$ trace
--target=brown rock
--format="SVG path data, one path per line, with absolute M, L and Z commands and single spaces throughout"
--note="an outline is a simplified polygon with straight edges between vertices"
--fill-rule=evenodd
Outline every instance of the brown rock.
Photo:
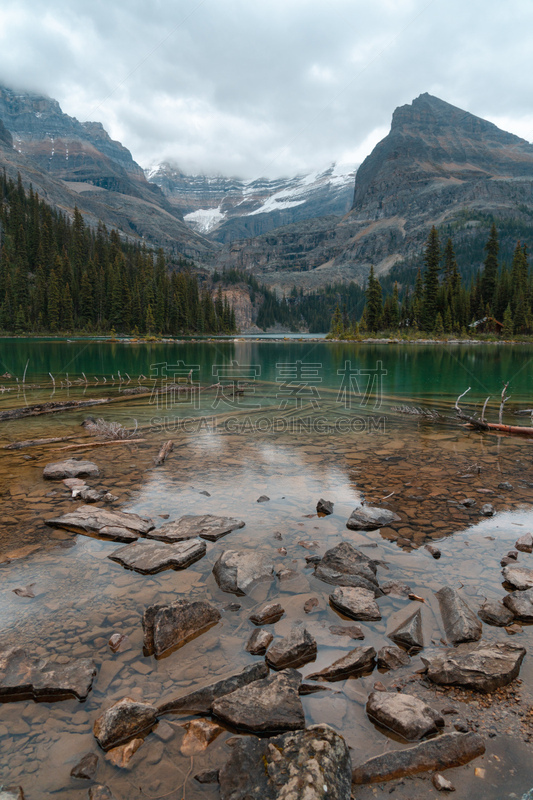
M 63 664 L 29 655 L 23 648 L 12 648 L 0 654 L 0 698 L 6 700 L 23 695 L 31 695 L 35 698 L 74 696 L 81 700 L 85 700 L 91 688 L 96 671 L 95 663 L 90 659 L 73 659 Z
M 460 596 L 456 590 L 446 586 L 435 593 L 438 600 L 444 626 L 448 640 L 453 644 L 458 644 L 462 642 L 476 641 L 480 639 L 482 634 L 482 627 L 481 623 L 474 613 Z
M 92 462 L 74 458 L 70 458 L 62 461 L 50 463 L 45 466 L 43 473 L 43 478 L 57 480 L 62 479 L 86 477 L 98 477 L 100 473 L 97 465 Z
M 293 627 L 288 635 L 271 646 L 267 653 L 266 658 L 267 663 L 272 667 L 277 670 L 285 669 L 287 667 L 298 667 L 316 659 L 317 647 L 315 640 L 304 627 L 299 625 Z
M 508 684 L 518 676 L 521 664 L 526 652 L 524 648 L 518 645 L 507 642 L 488 643 L 482 641 L 472 649 L 466 650 L 450 650 L 427 657 L 422 656 L 422 660 L 428 667 L 427 672 L 428 678 L 433 682 L 440 685 L 453 685 L 485 692 L 491 692 Z
M 503 603 L 508 610 L 512 613 L 515 619 L 524 622 L 533 622 L 533 590 L 529 590 L 507 594 L 503 599 Z
M 211 541 L 216 541 L 234 530 L 244 527 L 244 521 L 235 518 L 221 517 L 208 514 L 204 515 L 185 515 L 178 520 L 168 523 L 157 529 L 152 530 L 147 537 L 170 543 L 180 542 L 198 537 Z
M 159 656 L 169 649 L 185 643 L 193 636 L 205 631 L 220 620 L 221 616 L 220 612 L 207 601 L 194 601 L 178 600 L 168 606 L 162 604 L 148 607 L 144 613 L 142 622 L 144 635 L 144 650 L 147 655 L 155 654 Z
M 113 765 L 122 768 L 126 768 L 128 765 L 132 757 L 143 744 L 145 739 L 141 738 L 134 738 L 126 744 L 121 745 L 113 748 L 107 752 L 106 757 Z
M 209 720 L 193 720 L 182 726 L 186 729 L 186 734 L 181 743 L 180 748 L 181 754 L 188 757 L 196 755 L 204 751 L 207 747 L 223 730 L 221 726 Z
M 71 776 L 76 778 L 93 780 L 92 779 L 96 773 L 98 765 L 98 756 L 93 753 L 88 753 L 73 767 L 70 773 Z
M 533 552 L 533 536 L 531 533 L 527 533 L 520 537 L 515 544 L 516 549 L 522 552 L 531 553 Z
M 346 615 L 356 620 L 368 621 L 381 620 L 381 615 L 378 605 L 375 601 L 375 597 L 374 592 L 363 588 L 358 588 L 339 586 L 334 591 L 329 598 L 332 605 L 337 609 Z
M 430 734 L 436 733 L 438 729 L 444 726 L 444 720 L 440 713 L 412 695 L 395 692 L 388 692 L 378 691 L 370 694 L 366 706 L 366 710 L 369 717 L 387 729 L 393 731 L 409 741 L 419 740 Z
M 422 630 L 421 612 L 418 610 L 388 635 L 395 643 L 404 648 L 409 652 L 416 652 L 423 648 L 424 644 Z
M 372 671 L 375 665 L 376 652 L 374 648 L 369 646 L 355 648 L 346 655 L 332 663 L 331 665 L 320 671 L 307 676 L 308 680 L 318 680 L 333 681 L 340 680 L 351 674 L 363 674 L 361 673 Z
M 162 702 L 158 707 L 158 714 L 171 713 L 192 713 L 205 714 L 210 713 L 213 703 L 217 699 L 233 692 L 255 681 L 268 677 L 269 669 L 265 662 L 250 665 L 244 668 L 242 672 L 236 675 L 229 677 L 185 695 Z
M 251 635 L 246 646 L 245 650 L 253 655 L 264 655 L 273 639 L 273 634 L 269 631 L 260 628 L 255 630 Z
M 177 569 L 183 569 L 200 559 L 206 554 L 206 543 L 197 539 L 192 539 L 174 544 L 167 544 L 157 541 L 141 541 L 132 543 L 120 548 L 109 554 L 108 558 L 117 562 L 128 568 L 143 574 L 153 574 L 170 567 Z
M 395 646 L 384 646 L 378 651 L 377 659 L 378 667 L 381 667 L 382 669 L 395 670 L 410 663 L 410 658 L 406 652 L 400 648 Z
M 136 701 L 129 697 L 125 697 L 114 704 L 95 721 L 93 728 L 94 735 L 102 749 L 106 751 L 130 740 L 140 734 L 150 730 L 157 723 L 157 709 L 152 705 Z
M 334 625 L 329 627 L 329 630 L 333 635 L 348 636 L 353 639 L 357 640 L 360 639 L 364 639 L 364 633 L 362 629 L 359 625 L 343 626 Z
M 277 622 L 282 617 L 285 612 L 281 605 L 282 604 L 269 602 L 264 604 L 252 614 L 248 617 L 255 625 L 263 625 Z
M 46 521 L 47 525 L 66 529 L 79 533 L 97 534 L 111 538 L 116 538 L 111 534 L 115 529 L 119 531 L 127 530 L 132 536 L 146 535 L 154 526 L 151 520 L 134 514 L 86 505 L 82 505 L 74 511 Z

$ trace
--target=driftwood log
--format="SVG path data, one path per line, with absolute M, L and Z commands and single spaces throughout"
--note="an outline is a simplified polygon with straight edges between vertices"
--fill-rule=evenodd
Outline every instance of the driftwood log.
M 499 423 L 493 423 L 486 422 L 484 417 L 486 408 L 489 398 L 485 401 L 481 419 L 465 414 L 459 406 L 459 402 L 470 390 L 471 386 L 457 398 L 454 406 L 457 416 L 471 427 L 477 430 L 488 432 L 492 431 L 524 436 L 533 437 L 533 427 L 507 425 L 502 423 L 504 405 L 510 399 L 506 392 L 509 383 L 506 383 L 502 391 L 499 413 Z
M 0 422 L 7 421 L 44 414 L 78 409 L 89 406 L 105 404 L 110 402 L 110 398 L 102 398 L 100 399 L 77 400 L 67 401 L 56 401 L 0 411 Z
M 172 440 L 168 440 L 168 441 L 164 443 L 159 452 L 155 460 L 155 466 L 159 466 L 163 464 L 168 456 L 173 450 L 174 444 Z
M 10 450 L 17 450 L 29 447 L 51 444 L 66 441 L 71 439 L 78 438 L 74 435 L 69 435 L 69 436 L 46 438 L 27 440 L 12 443 L 3 446 L 3 449 Z

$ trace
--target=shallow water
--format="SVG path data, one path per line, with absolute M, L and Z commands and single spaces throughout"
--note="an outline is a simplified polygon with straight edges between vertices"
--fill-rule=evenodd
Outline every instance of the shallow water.
M 175 732 L 166 742 L 152 732 L 124 771 L 109 764 L 92 736 L 92 724 L 103 708 L 125 695 L 156 702 L 235 673 L 256 659 L 243 650 L 253 627 L 247 616 L 263 599 L 279 599 L 287 613 L 273 628 L 276 637 L 286 634 L 295 621 L 302 620 L 319 645 L 317 660 L 300 668 L 304 676 L 327 665 L 360 643 L 382 647 L 397 621 L 422 606 L 425 642 L 438 644 L 444 633 L 433 592 L 445 584 L 457 587 L 475 610 L 485 597 L 502 598 L 500 559 L 524 532 L 533 530 L 531 444 L 528 440 L 468 432 L 451 418 L 449 402 L 469 384 L 466 369 L 485 375 L 475 397 L 499 393 L 502 378 L 513 378 L 513 402 L 527 403 L 532 398 L 528 348 L 474 347 L 455 352 L 384 347 L 364 350 L 345 345 L 282 344 L 246 343 L 189 345 L 183 362 L 201 364 L 203 386 L 212 379 L 209 368 L 212 357 L 262 365 L 254 396 L 246 390 L 243 404 L 217 403 L 215 392 L 203 394 L 199 408 L 134 399 L 106 406 L 0 424 L 1 443 L 29 438 L 84 434 L 79 422 L 89 413 L 142 426 L 159 419 L 158 427 L 141 431 L 145 442 L 96 447 L 89 437 L 74 440 L 92 448 L 63 450 L 71 441 L 15 451 L 0 450 L 0 479 L 3 519 L 0 536 L 2 602 L 0 612 L 3 648 L 18 644 L 39 655 L 93 657 L 100 671 L 87 701 L 35 702 L 27 700 L 0 705 L 0 783 L 22 785 L 29 800 L 40 800 L 53 793 L 66 800 L 86 797 L 89 782 L 69 778 L 70 770 L 86 752 L 99 753 L 98 783 L 108 783 L 117 799 L 218 797 L 218 787 L 199 785 L 192 777 L 203 768 L 220 766 L 228 758 L 229 729 L 192 760 L 180 753 L 184 717 L 166 717 Z M 47 528 L 43 521 L 78 506 L 61 483 L 42 480 L 44 464 L 72 455 L 90 458 L 100 465 L 101 477 L 87 482 L 119 495 L 114 507 L 152 517 L 157 526 L 185 514 L 213 513 L 240 517 L 247 525 L 207 547 L 207 555 L 186 570 L 139 575 L 106 558 L 121 544 Z M 425 604 L 385 597 L 378 600 L 383 620 L 364 624 L 364 643 L 330 634 L 330 625 L 351 624 L 329 605 L 330 586 L 315 579 L 304 558 L 311 552 L 320 554 L 341 541 L 349 541 L 380 561 L 379 578 L 405 580 Z M 324 692 L 302 698 L 308 724 L 324 721 L 343 733 L 352 750 L 352 763 L 403 745 L 369 723 L 363 707 L 376 679 L 390 686 L 422 666 L 418 657 L 405 669 L 327 684 Z M 494 738 L 487 738 L 487 756 L 451 773 L 459 798 L 521 797 L 531 786 L 531 745 L 521 720 L 495 709 Z M 141 619 L 145 606 L 178 598 L 208 599 L 222 610 L 222 622 L 162 660 L 143 656 Z M 249 596 L 236 598 L 219 590 L 210 570 L 223 549 L 260 549 L 280 566 L 296 570 L 294 580 L 260 583 Z M 381 405 L 376 410 L 376 391 L 365 407 L 358 399 L 348 410 L 338 399 L 339 370 L 347 358 L 358 358 L 367 369 L 380 359 L 387 372 Z M 276 362 L 323 363 L 318 406 L 294 400 L 281 410 Z M 381 503 L 401 515 L 401 524 L 369 533 L 348 532 L 344 523 L 359 500 Z M 358 799 L 387 793 L 395 785 L 398 798 L 435 796 L 427 777 L 353 792 Z M 116 345 L 111 370 L 106 344 L 95 344 L 103 375 L 133 373 L 130 346 Z M 57 388 L 53 399 L 120 395 L 122 384 Z M 48 367 L 58 379 L 66 343 L 55 343 L 26 381 L 43 381 Z M 159 347 L 135 353 L 137 373 L 149 374 L 150 358 L 169 361 L 177 355 Z M 533 662 L 528 654 L 521 669 L 521 708 L 532 707 Z M 393 411 L 400 403 L 441 409 L 445 418 L 435 422 Z M 128 635 L 129 648 L 113 655 L 106 642 L 116 630 Z M 160 444 L 171 437 L 175 450 L 161 468 L 152 464 Z M 320 496 L 335 501 L 334 515 L 318 519 L 314 508 Z M 25 404 L 22 391 L 3 394 L 0 409 Z M 28 404 L 46 399 L 52 391 L 44 387 L 25 391 Z M 82 371 L 89 375 L 81 351 L 68 370 L 71 380 Z M 216 422 L 179 427 L 175 419 L 214 417 Z M 484 625 L 484 639 L 507 640 L 505 631 Z M 35 598 L 19 598 L 12 589 L 34 583 Z M 437 542 L 443 556 L 436 562 L 421 545 Z M 480 517 L 479 508 L 490 501 L 498 512 L 490 519 Z M 531 626 L 513 638 L 531 649 Z M 452 502 L 468 496 L 477 500 L 473 508 L 458 508 Z M 318 608 L 306 615 L 302 606 L 309 597 L 318 597 Z M 22 349 L 12 357 L 23 369 L 27 356 Z M 532 566 L 533 555 L 520 554 L 520 564 Z M 503 480 L 513 484 L 512 492 L 497 488 Z M 474 766 L 485 768 L 485 778 L 475 776 Z M 271 499 L 264 504 L 255 502 L 264 493 Z M 234 601 L 241 606 L 236 612 L 226 608 Z M 312 421 L 290 426 L 290 419 Z

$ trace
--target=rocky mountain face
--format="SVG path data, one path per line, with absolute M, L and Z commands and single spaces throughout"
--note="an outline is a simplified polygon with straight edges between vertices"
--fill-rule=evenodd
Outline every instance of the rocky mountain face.
M 110 227 L 116 227 L 129 237 L 143 239 L 154 245 L 161 245 L 192 258 L 208 259 L 216 247 L 185 225 L 178 210 L 166 198 L 157 185 L 148 182 L 141 167 L 135 162 L 126 147 L 111 139 L 100 123 L 80 121 L 63 113 L 56 100 L 30 92 L 19 92 L 0 86 L 0 167 L 5 166 L 9 174 L 19 170 L 26 185 L 32 182 L 35 189 L 53 204 L 71 212 L 76 204 L 89 223 L 94 224 L 101 220 Z
M 347 167 L 343 168 L 334 164 L 324 171 L 285 179 L 259 179 L 248 181 L 220 176 L 186 175 L 178 168 L 166 163 L 145 171 L 147 179 L 161 188 L 166 197 L 183 216 L 185 221 L 191 228 L 215 241 L 223 243 L 258 236 L 278 227 L 299 221 L 331 214 L 341 216 L 349 211 L 353 200 L 353 184 L 355 171 Z
M 286 289 L 295 284 L 310 288 L 336 280 L 365 279 L 372 262 L 378 274 L 387 272 L 394 263 L 419 253 L 433 224 L 441 226 L 449 222 L 474 227 L 481 213 L 503 219 L 518 218 L 530 225 L 533 212 L 533 145 L 490 123 L 428 94 L 424 94 L 394 112 L 390 133 L 374 149 L 357 171 L 353 207 L 343 219 L 327 218 L 291 225 L 225 248 L 218 255 L 219 265 L 229 264 L 255 272 L 270 284 Z

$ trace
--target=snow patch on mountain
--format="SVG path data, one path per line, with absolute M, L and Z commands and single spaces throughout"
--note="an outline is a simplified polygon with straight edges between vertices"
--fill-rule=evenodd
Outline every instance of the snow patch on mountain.
M 226 217 L 226 215 L 220 211 L 220 205 L 216 208 L 208 209 L 199 209 L 184 216 L 184 221 L 187 224 L 197 232 L 202 234 L 206 234 L 218 226 Z

